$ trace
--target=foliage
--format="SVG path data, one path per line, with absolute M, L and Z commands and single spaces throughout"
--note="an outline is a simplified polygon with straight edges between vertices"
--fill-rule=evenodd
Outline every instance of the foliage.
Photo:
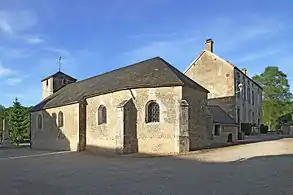
M 252 125 L 249 123 L 241 123 L 241 131 L 245 133 L 245 135 L 251 135 L 252 131 Z
M 268 126 L 263 124 L 261 124 L 260 127 L 260 133 L 263 134 L 267 134 L 268 132 Z
M 3 125 L 3 120 L 5 116 L 5 107 L 1 105 L 0 106 L 0 137 L 2 137 Z
M 9 128 L 10 138 L 12 142 L 18 145 L 23 139 L 27 137 L 28 133 L 29 123 L 29 117 L 28 108 L 22 106 L 18 100 L 17 97 L 13 103 L 13 106 L 8 109 L 7 110 L 8 120 Z
M 290 87 L 288 82 L 287 75 L 278 69 L 279 68 L 274 66 L 270 66 L 265 69 L 265 71 L 259 75 L 254 76 L 253 79 L 260 84 L 263 88 L 263 104 L 262 102 L 263 110 L 263 120 L 264 124 L 268 125 L 269 129 L 273 129 L 277 127 L 278 123 L 278 118 L 287 113 L 291 111 L 291 107 L 288 107 L 288 104 L 291 104 L 292 95 L 290 92 Z

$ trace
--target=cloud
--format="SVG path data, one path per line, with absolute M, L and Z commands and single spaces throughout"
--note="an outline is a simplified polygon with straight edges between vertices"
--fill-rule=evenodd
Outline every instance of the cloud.
M 233 60 L 233 62 L 238 63 L 249 62 L 265 58 L 266 57 L 276 54 L 282 51 L 281 50 L 280 48 L 276 48 L 274 49 L 266 49 L 261 51 L 250 53 L 249 53 L 243 57 L 236 59 Z
M 215 19 L 206 22 L 198 28 L 190 27 L 184 27 L 175 33 L 163 34 L 150 33 L 133 35 L 128 38 L 144 38 L 144 44 L 134 50 L 125 52 L 123 56 L 127 56 L 131 61 L 140 60 L 151 57 L 160 55 L 160 56 L 172 59 L 176 58 L 187 63 L 192 61 L 192 59 L 196 58 L 200 51 L 206 47 L 204 43 L 206 38 L 212 38 L 215 42 L 215 51 L 221 56 L 232 55 L 230 54 L 248 46 L 257 40 L 270 40 L 283 29 L 282 23 L 276 20 L 275 18 L 253 17 L 243 16 L 248 19 L 239 25 L 239 18 L 231 18 L 219 16 Z M 268 50 L 256 53 L 249 54 L 238 60 L 240 62 L 256 60 L 279 52 L 277 49 Z M 145 38 L 152 38 L 151 42 Z M 273 25 L 277 28 L 272 28 Z
M 14 59 L 26 57 L 30 55 L 32 53 L 30 53 L 28 48 L 18 48 L 7 46 L 0 46 L 0 59 Z
M 22 98 L 27 97 L 23 94 L 19 93 L 7 93 L 3 95 L 10 98 Z
M 207 37 L 207 35 L 215 41 L 215 49 L 217 49 L 216 45 L 220 45 L 219 50 L 222 54 L 227 53 L 235 52 L 240 49 L 246 46 L 252 46 L 249 44 L 256 44 L 252 42 L 259 41 L 269 41 L 283 30 L 283 22 L 274 18 L 262 16 L 263 17 L 252 15 L 256 17 L 254 17 L 247 15 L 243 16 L 239 16 L 236 18 L 229 18 L 220 16 L 216 19 L 206 23 L 202 32 L 198 31 L 199 35 L 203 37 Z M 241 20 L 244 22 L 239 24 L 239 20 Z
M 143 34 L 137 34 L 128 36 L 128 38 L 134 39 L 139 38 L 166 38 L 171 37 L 177 35 L 177 33 L 147 33 Z
M 45 51 L 55 53 L 53 54 L 58 54 L 58 56 L 64 56 L 69 57 L 71 56 L 71 52 L 65 49 L 58 48 L 52 47 L 51 47 L 44 48 Z
M 9 22 L 4 19 L 6 18 L 0 18 L 0 28 L 4 33 L 9 34 L 14 34 L 14 29 L 13 31 L 12 26 L 8 23 Z
M 3 76 L 4 76 L 8 75 L 12 73 L 12 70 L 8 68 L 6 68 L 0 65 L 0 77 Z
M 45 40 L 43 38 L 35 36 L 36 37 L 30 37 L 26 38 L 26 41 L 31 44 L 40 44 L 44 42 Z
M 148 58 L 158 56 L 165 57 L 169 58 L 167 56 L 175 58 L 177 56 L 184 56 L 184 51 L 185 53 L 187 48 L 194 48 L 196 44 L 194 43 L 199 40 L 198 37 L 190 37 L 184 39 L 178 40 L 158 41 L 154 41 L 146 44 L 146 45 L 131 51 L 125 52 L 124 55 L 132 59 L 129 61 L 140 61 L 140 60 Z
M 3 33 L 10 35 L 16 34 L 19 32 L 27 30 L 33 27 L 37 24 L 38 20 L 38 19 L 35 13 L 27 10 L 8 11 L 0 10 L 0 28 Z
M 4 84 L 12 86 L 16 85 L 22 82 L 24 80 L 21 78 L 11 78 L 7 79 L 4 83 Z

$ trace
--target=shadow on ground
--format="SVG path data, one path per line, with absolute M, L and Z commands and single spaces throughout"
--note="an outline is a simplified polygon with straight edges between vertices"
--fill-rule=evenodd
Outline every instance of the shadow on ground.
M 293 195 L 293 154 L 257 157 L 222 163 L 201 162 L 190 156 L 183 156 L 143 158 L 133 155 L 112 156 L 110 157 L 95 155 L 85 152 L 78 153 L 55 153 L 42 156 L 35 155 L 35 156 L 20 158 L 4 158 L 0 159 L 1 174 L 6 176 L 0 178 L 0 189 L 3 194 L 71 194 L 69 195 L 91 194 L 158 194 L 211 195 L 264 194 L 269 195 L 284 194 Z M 36 152 L 28 149 L 20 149 L 19 151 L 15 150 L 15 154 L 25 152 L 33 154 Z M 4 152 L 0 151 L 0 156 Z
M 245 140 L 237 140 L 236 142 L 228 143 L 217 143 L 207 146 L 199 147 L 191 151 L 197 151 L 202 150 L 213 149 L 231 147 L 229 146 L 245 145 L 255 143 L 257 143 L 269 141 L 273 141 L 280 140 L 288 138 L 293 138 L 293 136 L 287 135 L 259 135 L 255 136 L 246 136 Z

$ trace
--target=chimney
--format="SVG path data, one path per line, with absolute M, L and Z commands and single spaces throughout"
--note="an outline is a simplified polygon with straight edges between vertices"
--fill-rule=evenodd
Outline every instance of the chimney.
M 206 43 L 206 50 L 211 51 L 209 52 L 213 52 L 213 40 L 211 39 L 207 39 L 205 45 Z
M 242 73 L 246 75 L 247 73 L 247 70 L 248 69 L 244 68 L 240 71 L 244 72 Z

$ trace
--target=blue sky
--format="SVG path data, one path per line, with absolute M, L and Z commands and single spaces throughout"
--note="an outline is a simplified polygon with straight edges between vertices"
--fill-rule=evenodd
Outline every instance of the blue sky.
M 80 80 L 92 76 L 139 61 L 156 56 L 161 56 L 183 72 L 205 47 L 205 38 L 212 38 L 214 42 L 214 53 L 235 64 L 240 68 L 248 68 L 248 75 L 252 76 L 261 72 L 269 65 L 276 65 L 287 74 L 291 85 L 293 85 L 293 71 L 292 67 L 293 41 L 292 31 L 293 27 L 293 2 L 281 0 L 277 1 L 261 0 L 232 1 L 164 0 L 109 0 L 105 1 L 95 0 L 78 1 L 66 0 L 0 0 L 0 104 L 7 106 L 11 105 L 15 97 L 18 97 L 22 104 L 27 106 L 37 104 L 41 99 L 41 79 L 58 71 L 58 57 L 63 56 L 62 71 Z

